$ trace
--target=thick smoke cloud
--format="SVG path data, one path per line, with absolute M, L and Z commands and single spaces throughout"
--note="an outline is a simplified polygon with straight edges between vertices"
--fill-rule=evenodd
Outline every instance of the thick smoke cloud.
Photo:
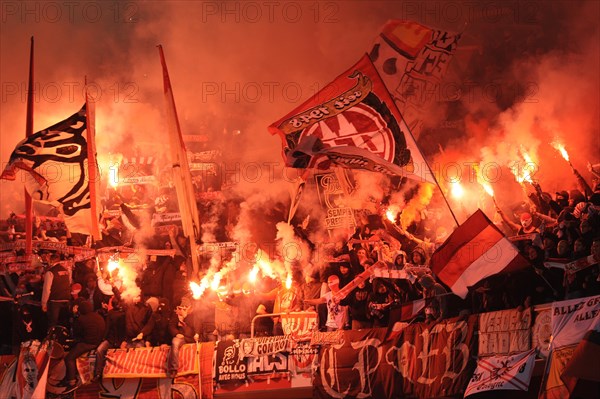
M 35 37 L 35 131 L 71 114 L 83 101 L 84 75 L 96 100 L 98 153 L 133 151 L 136 146 L 166 157 L 163 94 L 157 43 L 164 47 L 183 133 L 208 135 L 210 147 L 223 150 L 224 168 L 233 180 L 233 192 L 245 200 L 233 237 L 248 240 L 257 224 L 255 206 L 284 208 L 290 203 L 286 188 L 290 180 L 282 164 L 280 138 L 269 136 L 265 127 L 312 95 L 369 50 L 380 27 L 390 18 L 410 19 L 436 28 L 464 32 L 455 57 L 428 116 L 418 142 L 435 169 L 441 170 L 444 189 L 453 176 L 448 164 L 498 165 L 500 176 L 490 175 L 500 205 L 508 205 L 520 189 L 507 166 L 523 163 L 522 150 L 530 153 L 537 167 L 535 177 L 546 191 L 575 188 L 570 167 L 548 143 L 556 139 L 564 141 L 575 165 L 586 177 L 586 162 L 599 163 L 599 139 L 599 6 L 597 2 L 490 2 L 480 6 L 476 2 L 364 1 L 342 2 L 83 2 L 28 2 L 2 1 L 0 75 L 2 86 L 0 114 L 0 161 L 5 165 L 15 144 L 24 136 L 26 87 L 30 35 Z M 1 182 L 0 215 L 5 218 L 11 210 L 23 211 L 20 182 Z M 370 196 L 384 198 L 382 177 L 359 173 L 353 206 Z M 429 201 L 431 191 L 406 188 L 417 201 L 409 207 L 414 215 Z M 317 240 L 329 239 L 313 214 L 310 234 Z M 307 192 L 300 210 L 318 208 L 317 194 Z M 391 202 L 404 207 L 407 200 L 403 192 L 391 196 Z M 471 213 L 479 202 L 452 204 Z M 206 233 L 209 239 L 217 220 L 214 216 Z M 457 172 L 466 180 L 467 167 Z M 287 219 L 287 209 L 280 209 L 284 218 L 273 223 Z

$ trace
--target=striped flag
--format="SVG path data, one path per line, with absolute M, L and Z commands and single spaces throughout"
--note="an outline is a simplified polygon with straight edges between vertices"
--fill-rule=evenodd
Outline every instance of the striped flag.
M 406 321 L 412 319 L 418 315 L 425 307 L 426 303 L 426 299 L 420 299 L 409 302 L 403 304 L 399 307 L 391 310 L 390 315 L 390 323 L 400 321 Z
M 492 275 L 519 270 L 529 265 L 528 261 L 519 253 L 517 249 L 504 235 L 485 215 L 482 211 L 478 210 L 453 232 L 449 237 L 436 251 L 432 256 L 430 266 L 432 271 L 437 275 L 438 279 L 444 283 L 457 295 L 464 299 L 468 292 L 468 288 L 485 278 Z

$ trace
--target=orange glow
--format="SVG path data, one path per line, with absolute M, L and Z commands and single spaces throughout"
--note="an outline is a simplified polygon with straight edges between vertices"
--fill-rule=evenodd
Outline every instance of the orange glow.
M 451 182 L 451 187 L 450 191 L 452 196 L 457 199 L 461 199 L 464 195 L 465 191 L 460 182 L 456 181 L 455 182 Z
M 522 168 L 516 167 L 511 169 L 511 171 L 515 177 L 515 179 L 519 184 L 523 184 L 523 182 L 534 183 L 531 177 L 531 173 L 535 172 L 535 163 L 529 153 L 522 148 L 521 149 L 521 153 L 523 158 L 525 162 Z
M 111 273 L 115 270 L 119 268 L 119 266 L 120 266 L 118 261 L 112 259 L 108 261 L 107 268 L 107 269 L 109 273 Z
M 288 274 L 285 285 L 286 285 L 286 289 L 291 289 L 292 285 L 292 278 L 290 274 Z
M 118 164 L 117 166 L 113 165 L 111 165 L 108 170 L 108 181 L 111 187 L 116 188 L 118 185 L 118 180 L 119 182 L 118 175 Z
M 217 291 L 219 289 L 220 285 L 221 277 L 222 277 L 221 272 L 216 272 L 213 278 L 213 280 L 210 286 L 213 291 Z
M 200 287 L 202 286 L 193 281 L 192 280 L 189 284 L 190 290 L 192 291 L 192 295 L 194 299 L 199 299 L 202 295 L 204 291 L 204 288 Z
M 248 280 L 253 284 L 255 284 L 257 280 L 258 273 L 260 270 L 258 266 L 256 265 L 254 265 L 254 266 L 250 272 L 249 273 Z
M 483 187 L 487 194 L 493 197 L 494 196 L 494 192 L 492 186 L 487 183 L 481 183 L 482 187 Z
M 553 142 L 551 145 L 557 150 L 558 150 L 564 159 L 568 162 L 570 162 L 568 153 L 564 145 L 558 142 Z

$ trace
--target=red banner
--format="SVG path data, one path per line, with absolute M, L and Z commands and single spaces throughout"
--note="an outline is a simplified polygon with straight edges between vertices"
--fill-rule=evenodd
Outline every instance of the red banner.
M 386 329 L 378 329 L 359 331 L 344 331 L 343 343 L 321 348 L 314 380 L 313 398 L 365 397 L 411 397 L 426 398 L 458 395 L 464 392 L 475 366 L 473 357 L 476 353 L 475 327 L 477 323 L 477 316 L 471 316 L 467 321 L 455 319 L 447 320 L 440 323 L 411 325 L 405 328 L 392 338 L 386 340 Z
M 121 349 L 109 350 L 107 357 L 107 361 L 104 373 L 104 378 L 127 378 L 150 377 L 165 377 L 165 368 L 169 347 L 153 347 L 151 348 Z M 198 374 L 198 366 L 196 344 L 187 344 L 180 347 L 179 358 L 179 375 L 194 374 Z
M 290 336 L 292 340 L 299 341 L 310 340 L 312 336 L 312 333 L 318 329 L 318 314 L 315 312 L 294 312 L 282 315 L 281 318 L 282 328 L 285 335 Z

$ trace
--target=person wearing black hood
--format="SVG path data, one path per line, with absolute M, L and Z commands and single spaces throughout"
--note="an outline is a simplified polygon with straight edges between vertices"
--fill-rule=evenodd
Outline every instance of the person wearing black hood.
M 368 298 L 368 315 L 373 322 L 373 328 L 382 327 L 387 327 L 388 325 L 391 307 L 395 302 L 395 298 L 386 284 L 383 279 L 376 278 L 373 283 L 373 289 Z
M 76 302 L 73 308 L 73 313 L 79 313 L 79 317 L 74 322 L 73 329 L 73 333 L 76 344 L 68 353 L 64 358 L 66 370 L 65 378 L 56 386 L 65 388 L 62 394 L 70 392 L 78 388 L 76 373 L 77 375 L 76 359 L 83 354 L 96 348 L 102 341 L 105 334 L 105 322 L 102 316 L 93 311 L 92 304 L 84 298 L 79 298 Z
M 121 303 L 120 296 L 116 295 L 111 298 L 111 304 L 112 308 L 108 311 L 106 318 L 106 332 L 103 342 L 96 348 L 96 360 L 92 382 L 98 382 L 101 380 L 106 361 L 106 354 L 110 348 L 118 348 L 126 341 L 125 330 L 125 313 Z

